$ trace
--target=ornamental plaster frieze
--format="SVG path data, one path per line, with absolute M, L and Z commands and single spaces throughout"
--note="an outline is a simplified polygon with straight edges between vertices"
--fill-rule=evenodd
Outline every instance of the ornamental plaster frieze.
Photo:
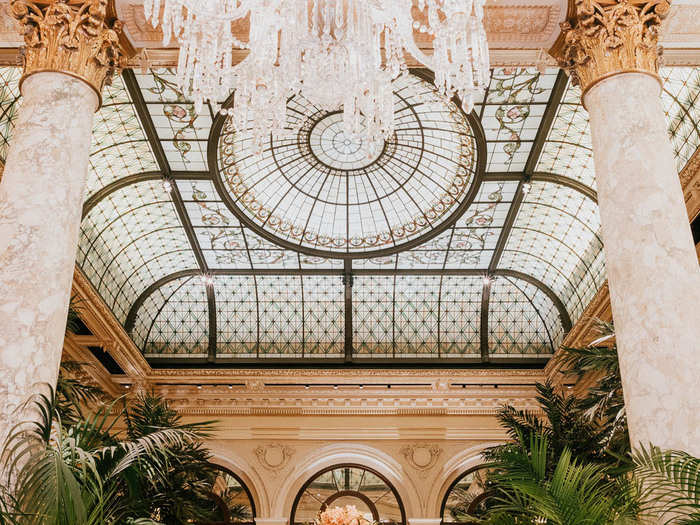
M 495 415 L 503 404 L 509 404 L 521 409 L 538 409 L 534 401 L 535 391 L 533 387 L 478 389 L 455 389 L 445 392 L 429 393 L 407 388 L 398 392 L 384 388 L 376 392 L 357 389 L 350 393 L 340 392 L 333 389 L 322 389 L 312 394 L 304 394 L 305 390 L 289 389 L 282 395 L 269 389 L 252 392 L 244 387 L 232 387 L 224 385 L 190 386 L 183 387 L 163 386 L 151 384 L 151 388 L 170 402 L 173 407 L 188 415 L 428 415 Z
M 526 2 L 515 3 L 511 0 L 490 0 L 485 7 L 485 25 L 490 46 L 496 46 L 508 44 L 512 47 L 518 46 L 531 47 L 550 47 L 558 33 L 558 23 L 564 20 L 568 3 L 564 0 L 530 0 Z M 125 23 L 125 31 L 135 46 L 139 48 L 162 47 L 163 35 L 160 28 L 153 28 L 144 15 L 143 2 L 138 0 L 115 0 L 118 17 Z M 237 37 L 245 42 L 249 26 L 244 23 L 239 23 L 233 28 L 237 29 Z M 174 42 L 170 47 L 177 47 Z
M 698 149 L 689 160 L 684 168 L 679 175 L 683 189 L 685 202 L 687 207 L 689 218 L 692 220 L 700 214 L 700 149 Z
M 366 369 L 362 368 L 342 369 L 279 369 L 185 369 L 154 369 L 148 378 L 153 381 L 175 378 L 185 378 L 194 384 L 198 381 L 220 377 L 231 379 L 241 379 L 266 377 L 278 379 L 294 378 L 295 382 L 303 383 L 304 379 L 314 379 L 327 384 L 333 382 L 328 378 L 347 378 L 347 383 L 354 384 L 362 378 L 365 385 L 386 383 L 383 379 L 409 378 L 420 379 L 429 378 L 442 381 L 436 382 L 436 386 L 446 382 L 455 383 L 481 379 L 481 382 L 490 384 L 489 379 L 495 379 L 505 382 L 509 379 L 520 379 L 519 383 L 528 384 L 543 377 L 541 370 L 527 369 L 452 369 L 448 368 L 432 369 Z M 277 381 L 284 384 L 289 382 Z M 338 382 L 339 387 L 343 382 Z

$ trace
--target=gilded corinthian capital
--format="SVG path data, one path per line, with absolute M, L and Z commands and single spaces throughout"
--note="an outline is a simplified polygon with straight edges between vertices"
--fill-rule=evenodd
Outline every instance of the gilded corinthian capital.
M 49 71 L 60 72 L 73 76 L 82 80 L 95 90 L 101 103 L 101 90 L 105 83 L 109 83 L 113 74 L 125 65 L 126 59 L 120 43 L 121 23 L 116 19 L 108 20 L 107 11 L 108 0 L 11 0 L 11 10 L 13 17 L 19 21 L 25 42 L 23 50 L 24 79 L 33 73 Z
M 584 93 L 599 80 L 618 73 L 636 71 L 658 76 L 658 38 L 661 23 L 670 10 L 670 0 L 575 0 L 576 11 L 573 22 L 563 22 L 562 27 L 564 42 L 562 48 L 554 53 L 559 60 L 560 66 L 568 70 L 574 83 L 580 84 Z

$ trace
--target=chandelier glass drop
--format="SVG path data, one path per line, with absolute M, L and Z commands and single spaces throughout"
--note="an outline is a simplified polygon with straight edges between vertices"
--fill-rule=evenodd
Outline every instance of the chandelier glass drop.
M 162 25 L 165 46 L 173 36 L 180 42 L 177 81 L 184 93 L 193 100 L 198 111 L 206 100 L 217 108 L 235 90 L 233 108 L 220 110 L 231 117 L 236 130 L 248 130 L 259 149 L 271 134 L 282 136 L 295 132 L 287 123 L 287 102 L 293 96 L 302 95 L 323 111 L 343 111 L 343 132 L 348 140 L 364 141 L 369 151 L 379 148 L 394 132 L 393 80 L 407 71 L 406 54 L 433 71 L 438 91 L 448 97 L 458 95 L 466 112 L 471 111 L 475 94 L 482 92 L 488 82 L 489 62 L 483 19 L 484 0 L 144 0 L 145 14 L 154 26 Z M 233 29 L 246 25 L 250 27 L 247 41 L 237 38 Z M 234 65 L 235 49 L 249 50 L 246 58 Z M 424 53 L 415 39 L 431 45 L 432 53 Z

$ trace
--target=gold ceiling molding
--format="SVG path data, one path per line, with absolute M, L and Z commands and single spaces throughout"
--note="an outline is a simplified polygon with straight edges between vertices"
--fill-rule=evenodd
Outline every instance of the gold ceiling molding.
M 698 149 L 688 161 L 680 174 L 681 183 L 683 189 L 685 202 L 687 207 L 689 218 L 692 220 L 700 214 L 700 149 Z
M 76 341 L 76 336 L 71 333 L 67 333 L 64 342 L 62 359 L 82 363 L 90 363 L 90 365 L 81 367 L 80 373 L 76 374 L 77 378 L 86 383 L 100 388 L 109 396 L 113 398 L 120 396 L 122 393 L 122 388 L 112 380 L 111 375 L 95 358 L 83 343 Z
M 615 74 L 634 71 L 652 75 L 658 79 L 658 65 L 659 61 L 658 44 L 661 22 L 669 13 L 671 3 L 667 0 L 575 0 L 575 13 L 573 20 L 562 23 L 564 38 L 563 44 L 557 55 L 561 67 L 567 69 L 574 85 L 581 85 L 583 96 L 594 85 L 601 80 Z
M 171 406 L 184 415 L 211 416 L 317 416 L 325 415 L 342 416 L 370 415 L 385 416 L 495 416 L 504 404 L 509 404 L 518 409 L 539 411 L 539 407 L 535 401 L 536 393 L 534 387 L 518 394 L 503 392 L 498 395 L 452 395 L 445 397 L 422 397 L 415 394 L 366 396 L 362 395 L 351 397 L 332 391 L 323 395 L 286 397 L 274 396 L 268 393 L 258 396 L 247 396 L 242 392 L 231 391 L 228 387 L 219 388 L 207 387 L 201 389 L 182 388 L 176 393 L 153 385 L 153 390 L 167 400 Z M 219 390 L 218 394 L 213 394 L 212 390 Z
M 151 367 L 141 353 L 112 312 L 81 270 L 76 266 L 73 279 L 72 295 L 76 297 L 80 305 L 80 317 L 93 334 L 99 338 L 102 342 L 100 346 L 112 356 L 128 377 L 135 378 L 145 377 L 151 371 Z
M 354 384 L 359 380 L 364 379 L 363 384 L 367 385 L 376 384 L 385 384 L 387 380 L 408 379 L 430 379 L 449 378 L 450 382 L 472 381 L 490 384 L 495 379 L 500 378 L 505 381 L 520 379 L 523 384 L 529 384 L 531 378 L 541 375 L 541 372 L 524 369 L 434 369 L 425 369 L 417 371 L 412 369 L 368 369 L 362 368 L 340 369 L 288 369 L 284 368 L 268 369 L 260 369 L 253 368 L 232 370 L 220 369 L 161 369 L 153 370 L 149 376 L 152 380 L 176 378 L 182 379 L 186 378 L 194 384 L 198 381 L 219 378 L 234 378 L 242 380 L 250 378 L 273 378 L 277 379 L 292 378 L 297 380 L 328 383 L 331 378 L 346 378 L 348 383 Z M 343 386 L 342 380 L 338 385 Z
M 17 20 L 24 39 L 24 47 L 22 51 L 24 74 L 20 82 L 20 89 L 24 79 L 35 73 L 51 71 L 69 74 L 87 83 L 96 93 L 101 104 L 101 91 L 104 84 L 109 83 L 113 74 L 126 66 L 126 54 L 120 39 L 122 23 L 109 15 L 108 0 L 87 0 L 78 2 L 66 0 L 11 0 L 10 9 L 12 17 Z

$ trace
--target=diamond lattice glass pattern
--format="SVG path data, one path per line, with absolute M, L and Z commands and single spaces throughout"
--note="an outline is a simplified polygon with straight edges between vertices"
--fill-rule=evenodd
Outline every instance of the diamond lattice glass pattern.
M 5 162 L 9 143 L 14 127 L 14 122 L 20 105 L 19 80 L 22 74 L 21 68 L 13 67 L 2 67 L 0 70 L 0 161 Z
M 475 136 L 464 116 L 453 105 L 435 101 L 434 92 L 417 76 L 397 83 L 395 109 L 400 130 L 379 155 L 341 134 L 338 114 L 321 112 L 299 96 L 289 103 L 290 118 L 308 118 L 306 141 L 273 140 L 260 158 L 246 134 L 226 133 L 216 143 L 223 180 L 207 178 L 206 152 L 213 112 L 206 106 L 199 117 L 175 86 L 172 71 L 160 69 L 136 75 L 149 114 L 174 176 L 186 217 L 212 275 L 216 316 L 216 359 L 343 359 L 345 352 L 345 292 L 342 271 L 356 271 L 351 292 L 353 359 L 481 359 L 480 337 L 483 276 L 448 274 L 454 271 L 485 271 L 492 259 L 518 188 L 519 181 L 555 82 L 557 70 L 494 69 L 488 92 L 474 107 L 486 133 L 487 177 L 455 224 L 429 240 L 401 251 L 402 245 L 443 224 L 475 182 Z M 168 278 L 183 269 L 198 275 L 200 268 L 171 195 L 165 191 L 136 109 L 120 77 L 103 92 L 104 106 L 95 116 L 87 196 L 129 175 L 152 171 L 154 180 L 130 183 L 92 203 L 82 222 L 78 264 L 122 323 L 139 300 L 130 334 L 148 356 L 208 356 L 206 289 L 197 277 Z M 535 179 L 515 218 L 497 269 L 523 272 L 549 288 L 561 301 L 575 323 L 606 278 L 598 212 L 595 201 L 568 186 Z M 493 358 L 524 359 L 547 356 L 564 336 L 559 311 L 546 294 L 525 280 L 496 275 L 489 300 L 487 341 Z M 534 174 L 551 172 L 595 188 L 590 130 L 578 87 L 565 89 Z M 700 145 L 699 117 L 700 68 L 664 68 L 662 101 L 679 170 Z M 5 155 L 19 104 L 19 68 L 0 68 L 0 158 Z M 431 208 L 460 168 L 467 185 L 454 202 L 412 224 L 418 210 Z M 229 184 L 230 166 L 248 176 L 244 194 L 237 200 Z M 255 231 L 242 223 L 237 214 L 257 224 Z M 143 296 L 147 289 L 162 278 L 166 283 Z M 372 255 L 381 247 L 398 253 Z M 252 193 L 268 207 L 250 202 Z M 229 192 L 222 196 L 216 190 L 221 184 Z M 286 248 L 267 239 L 286 240 Z M 406 225 L 403 236 L 391 234 Z M 340 254 L 353 258 L 345 266 Z
M 125 321 L 128 311 L 141 293 L 156 281 L 177 271 L 197 268 L 196 261 L 169 194 L 164 191 L 159 181 L 146 181 L 128 186 L 112 193 L 93 207 L 82 221 L 77 261 L 83 271 L 121 322 Z
M 592 200 L 576 190 L 555 184 L 542 182 L 534 182 L 519 211 L 498 268 L 521 271 L 541 281 L 553 290 L 564 303 L 573 319 L 577 319 L 604 281 L 602 246 L 600 235 L 600 220 L 597 206 Z
M 171 356 L 189 358 L 203 358 L 208 356 L 208 308 L 206 287 L 197 276 L 181 278 L 168 299 L 162 306 L 153 319 L 147 335 L 144 347 L 144 353 L 146 357 L 156 357 Z
M 87 196 L 91 195 L 103 187 L 128 175 L 158 170 L 155 159 L 131 100 L 121 77 L 115 76 L 110 86 L 105 86 L 102 91 L 103 105 L 95 116 L 93 127 L 88 180 L 87 185 Z
M 492 282 L 489 303 L 489 325 L 488 340 L 492 358 L 524 358 L 551 355 L 559 344 L 561 340 L 562 331 L 559 323 L 554 316 L 556 309 L 550 300 L 544 296 L 539 289 L 529 283 L 507 278 L 500 277 Z
M 581 92 L 579 87 L 569 84 L 558 110 L 537 166 L 538 171 L 551 172 L 577 180 L 595 189 L 595 177 L 592 148 L 588 116 L 581 102 Z M 676 158 L 677 168 L 680 172 L 700 144 L 700 68 L 661 68 L 660 73 L 663 82 L 662 103 L 666 116 L 670 136 Z

